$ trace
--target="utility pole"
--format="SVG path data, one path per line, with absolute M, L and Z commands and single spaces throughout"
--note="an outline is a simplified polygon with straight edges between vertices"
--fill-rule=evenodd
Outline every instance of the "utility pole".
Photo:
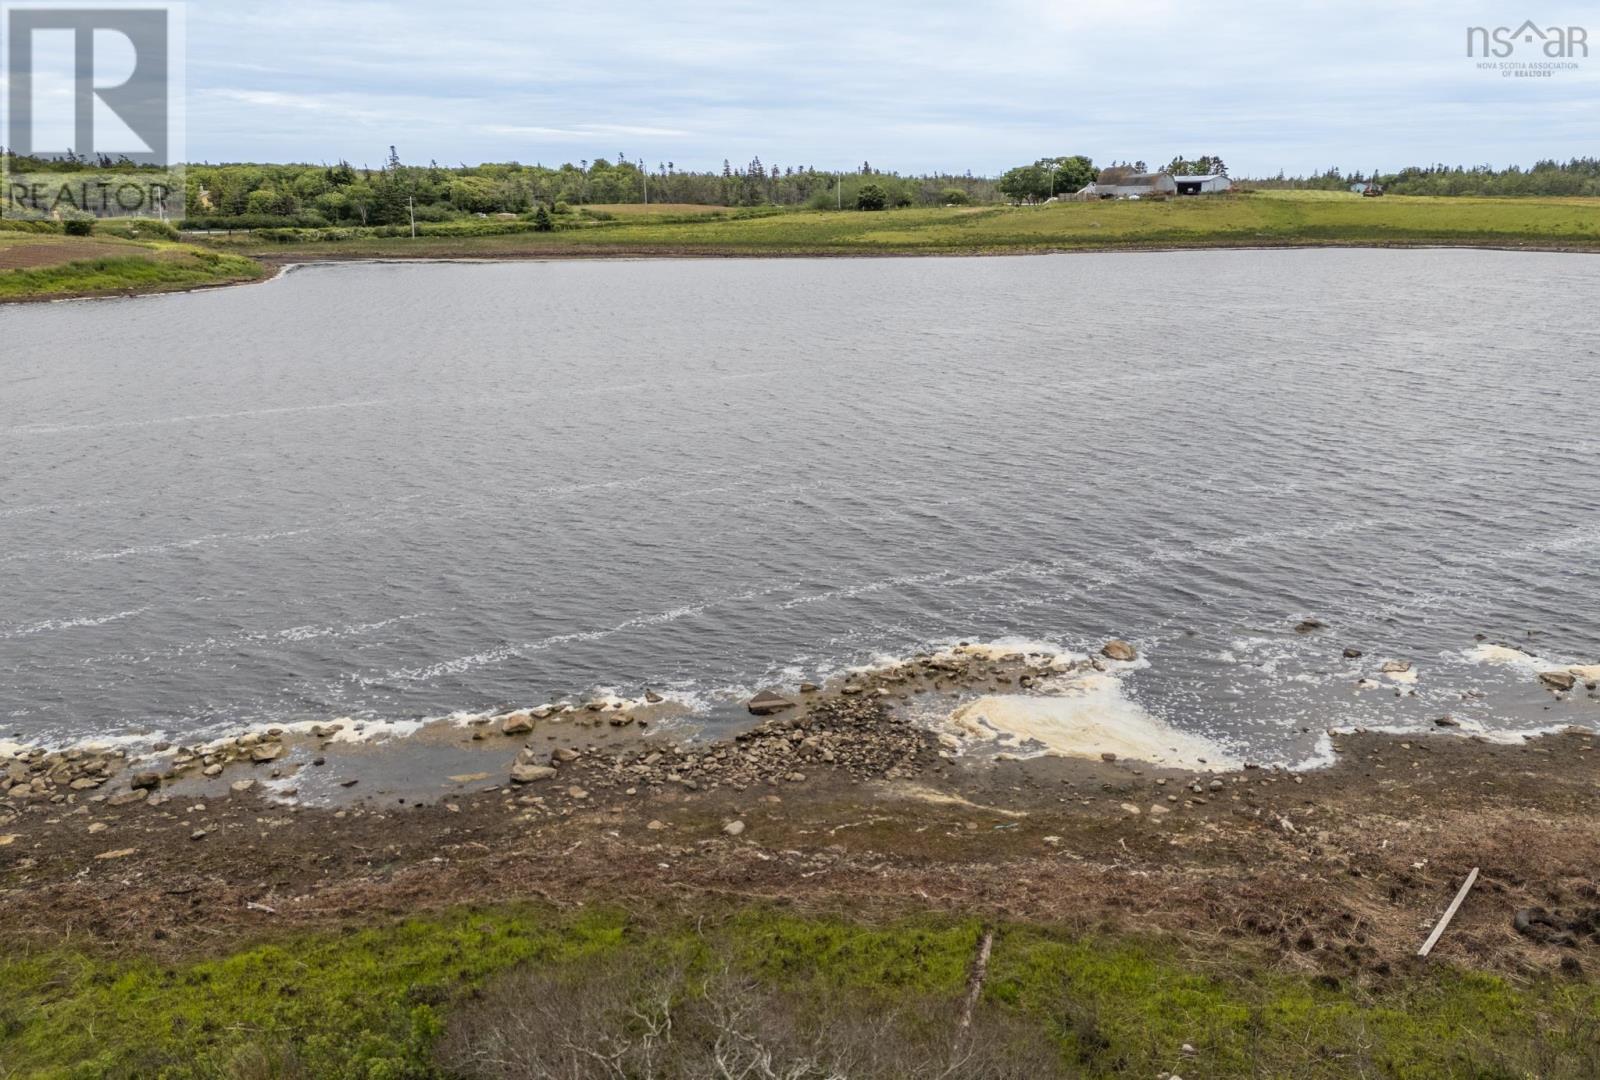
M 837 199 L 838 209 L 842 212 L 842 173 L 836 177 L 837 193 Z
M 648 171 L 644 159 L 640 159 L 639 165 L 644 187 L 644 205 L 649 206 L 648 183 Z
M 410 215 L 411 237 L 414 241 L 417 237 L 414 202 L 414 196 L 408 196 L 408 207 Z

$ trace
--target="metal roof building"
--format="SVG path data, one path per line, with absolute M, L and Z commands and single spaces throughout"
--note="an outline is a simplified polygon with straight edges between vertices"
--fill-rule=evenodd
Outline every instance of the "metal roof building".
M 1197 176 L 1179 176 L 1174 178 L 1178 195 L 1196 195 L 1231 191 L 1231 181 L 1226 175 L 1218 174 Z
M 1176 194 L 1178 189 L 1173 177 L 1166 173 L 1138 173 L 1124 167 L 1112 167 L 1103 171 L 1094 185 L 1094 194 L 1103 199 L 1164 196 Z

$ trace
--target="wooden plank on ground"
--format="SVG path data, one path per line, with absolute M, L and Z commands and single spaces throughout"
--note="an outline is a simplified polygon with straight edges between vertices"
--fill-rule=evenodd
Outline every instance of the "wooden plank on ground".
M 1417 954 L 1420 957 L 1427 957 L 1459 909 L 1479 875 L 1479 868 L 1474 867 L 1449 906 Z

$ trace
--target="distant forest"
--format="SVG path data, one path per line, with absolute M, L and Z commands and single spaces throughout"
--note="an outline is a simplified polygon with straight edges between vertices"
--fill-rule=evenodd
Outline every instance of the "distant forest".
M 486 215 L 531 215 L 541 206 L 558 214 L 572 207 L 623 204 L 692 204 L 742 208 L 772 207 L 857 208 L 864 188 L 882 192 L 885 207 L 1003 202 L 993 179 L 951 174 L 908 176 L 876 170 L 868 162 L 849 172 L 822 171 L 808 166 L 768 166 L 758 158 L 739 168 L 725 161 L 720 171 L 688 171 L 667 160 L 651 168 L 629 160 L 598 158 L 553 167 L 510 163 L 473 166 L 407 165 L 393 148 L 379 169 L 352 165 L 190 164 L 186 170 L 190 224 L 243 226 L 379 226 L 409 224 L 413 211 L 419 224 Z M 43 162 L 12 159 L 14 171 L 111 168 L 115 162 Z
M 1341 190 L 1362 182 L 1377 181 L 1390 194 L 1444 196 L 1600 196 L 1600 158 L 1584 157 L 1562 162 L 1543 159 L 1527 170 L 1515 165 L 1502 170 L 1486 165 L 1468 167 L 1439 164 L 1409 167 L 1393 174 L 1351 172 L 1344 173 L 1336 167 L 1312 177 L 1288 177 L 1281 173 L 1275 177 L 1242 181 L 1245 186 L 1269 189 Z
M 1095 175 L 1095 164 L 1084 156 L 1045 157 L 994 178 L 948 173 L 911 176 L 877 170 L 869 162 L 847 172 L 765 164 L 759 157 L 738 168 L 727 161 L 716 171 L 694 171 L 667 160 L 651 166 L 619 156 L 551 166 L 512 163 L 472 166 L 408 165 L 394 149 L 379 168 L 350 165 L 194 164 L 187 171 L 189 224 L 196 227 L 383 226 L 439 222 L 504 215 L 532 218 L 541 209 L 558 215 L 575 207 L 631 203 L 694 204 L 738 208 L 876 209 L 886 207 L 1032 202 L 1071 191 Z M 1332 169 L 1307 177 L 1235 178 L 1236 187 L 1336 190 L 1375 179 L 1396 195 L 1600 196 L 1600 159 L 1584 157 L 1565 162 L 1541 161 L 1530 168 L 1424 166 L 1378 175 Z M 70 159 L 44 162 L 6 155 L 14 172 L 113 169 L 116 162 Z M 1221 158 L 1177 159 L 1178 171 L 1222 170 Z

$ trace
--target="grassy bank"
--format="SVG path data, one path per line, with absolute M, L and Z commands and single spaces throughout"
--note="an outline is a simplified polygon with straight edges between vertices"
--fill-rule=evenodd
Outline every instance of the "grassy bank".
M 1559 247 L 1600 251 L 1600 199 L 1363 198 L 1345 193 L 1273 192 L 1222 197 L 1151 202 L 1068 203 L 1031 207 L 957 207 L 894 210 L 876 213 L 811 211 L 690 216 L 673 209 L 653 213 L 639 207 L 605 220 L 584 219 L 554 232 L 471 236 L 384 237 L 343 234 L 345 239 L 323 240 L 310 233 L 281 233 L 276 241 L 243 234 L 206 238 L 220 249 L 276 258 L 445 257 L 521 257 L 591 255 L 847 255 L 913 253 L 942 254 L 1117 249 L 1307 245 L 1447 245 Z
M 1087 937 L 1045 926 L 1001 925 L 969 1035 L 957 1036 L 958 1017 L 981 928 L 974 922 L 923 920 L 879 925 L 758 908 L 678 915 L 512 908 L 468 911 L 333 934 L 290 936 L 205 958 L 102 956 L 65 948 L 0 959 L 0 1077 L 305 1077 L 698 1076 L 711 1074 L 711 1055 L 769 1054 L 777 1066 L 815 1060 L 819 1068 L 785 1075 L 893 1076 L 936 1075 L 955 1058 L 960 1076 L 1187 1076 L 1580 1077 L 1600 1071 L 1600 988 L 1577 980 L 1543 978 L 1526 983 L 1432 966 L 1361 983 L 1261 966 L 1252 954 L 1216 950 L 1181 953 L 1162 941 Z M 591 1054 L 613 1059 L 622 1069 L 608 1073 Z
M 902 209 L 876 213 L 631 205 L 579 209 L 548 234 L 533 231 L 527 222 L 468 221 L 431 225 L 416 239 L 389 229 L 285 230 L 194 235 L 191 244 L 103 235 L 87 238 L 0 231 L 0 301 L 155 292 L 254 280 L 265 273 L 255 261 L 386 258 L 553 258 L 595 256 L 844 256 L 910 254 L 979 254 L 1177 248 L 1305 246 L 1472 246 L 1600 251 L 1600 199 L 1360 197 L 1346 193 L 1284 191 L 1159 202 L 1068 203 L 1028 207 L 997 206 Z
M 164 240 L 142 241 L 113 236 L 71 237 L 63 235 L 0 231 L 0 302 L 161 292 L 255 280 L 268 272 L 257 262 L 242 255 L 212 251 Z

